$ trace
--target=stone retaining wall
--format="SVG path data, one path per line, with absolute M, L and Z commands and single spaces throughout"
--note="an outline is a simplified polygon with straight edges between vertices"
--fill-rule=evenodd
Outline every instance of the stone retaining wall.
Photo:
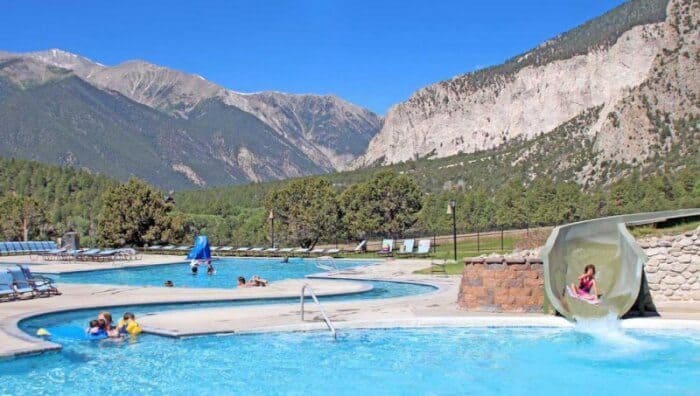
M 700 242 L 700 228 L 693 231 L 674 236 L 652 237 L 642 238 L 637 241 L 649 258 L 644 268 L 651 298 L 653 303 L 666 302 L 700 302 Z
M 542 261 L 538 258 L 518 258 L 498 256 L 497 257 L 475 258 L 466 258 L 458 299 L 458 304 L 460 308 L 471 311 L 494 312 L 542 312 L 544 299 L 544 277 Z

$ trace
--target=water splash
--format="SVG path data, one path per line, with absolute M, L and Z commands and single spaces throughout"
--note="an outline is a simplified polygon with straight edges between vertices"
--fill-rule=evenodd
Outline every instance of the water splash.
M 596 318 L 587 318 L 575 317 L 576 321 L 576 325 L 573 331 L 592 337 L 602 347 L 609 348 L 609 352 L 614 352 L 614 355 L 624 355 L 635 354 L 657 348 L 656 345 L 648 341 L 640 339 L 627 333 L 621 326 L 621 321 L 615 312 L 610 312 L 607 316 Z

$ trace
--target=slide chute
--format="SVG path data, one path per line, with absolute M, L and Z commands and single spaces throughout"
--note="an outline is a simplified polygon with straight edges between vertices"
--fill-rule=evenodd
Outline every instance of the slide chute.
M 187 259 L 192 260 L 207 260 L 211 259 L 210 245 L 207 236 L 203 235 L 196 238 L 194 247 L 192 248 L 187 256 Z

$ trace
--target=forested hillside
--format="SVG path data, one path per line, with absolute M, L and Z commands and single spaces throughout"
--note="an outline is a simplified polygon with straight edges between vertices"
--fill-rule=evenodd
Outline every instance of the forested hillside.
M 266 245 L 271 242 L 269 212 L 275 213 L 276 244 L 307 245 L 338 240 L 356 240 L 371 236 L 431 235 L 450 232 L 450 218 L 446 213 L 447 201 L 454 200 L 457 205 L 457 226 L 460 232 L 479 230 L 560 224 L 595 217 L 625 213 L 700 206 L 700 181 L 697 157 L 644 174 L 635 171 L 629 176 L 604 186 L 580 186 L 556 172 L 545 172 L 541 163 L 537 170 L 543 175 L 531 181 L 527 169 L 512 168 L 510 173 L 491 169 L 491 164 L 507 160 L 507 151 L 476 156 L 472 167 L 445 166 L 441 161 L 413 163 L 361 172 L 353 172 L 232 188 L 193 191 L 175 194 L 173 203 L 163 192 L 137 179 L 124 183 L 68 167 L 62 168 L 22 160 L 0 159 L 0 240 L 22 240 L 26 222 L 29 239 L 55 238 L 70 230 L 79 231 L 84 245 L 118 246 L 163 243 L 190 243 L 196 233 L 208 234 L 214 244 Z M 455 182 L 439 182 L 439 177 L 446 177 L 455 171 L 462 178 Z M 551 162 L 549 170 L 561 168 L 561 163 Z M 534 152 L 535 144 L 526 148 Z M 568 153 L 585 153 L 579 149 Z M 558 158 L 555 152 L 545 154 Z
M 112 179 L 67 167 L 52 166 L 30 161 L 0 158 L 0 224 L 1 238 L 5 240 L 19 240 L 21 235 L 17 221 L 11 221 L 16 218 L 11 212 L 14 210 L 12 203 L 29 203 L 35 206 L 33 213 L 26 213 L 36 219 L 39 224 L 30 233 L 30 238 L 45 237 L 57 237 L 70 230 L 80 231 L 87 238 L 95 236 L 98 213 L 101 207 L 102 192 L 118 183 Z

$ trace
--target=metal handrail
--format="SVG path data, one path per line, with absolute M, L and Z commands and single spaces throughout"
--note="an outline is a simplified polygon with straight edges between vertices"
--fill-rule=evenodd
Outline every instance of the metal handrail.
M 325 322 L 329 330 L 332 334 L 335 340 L 337 338 L 336 334 L 336 330 L 332 323 L 328 317 L 323 307 L 320 303 L 314 291 L 307 283 L 302 286 L 300 297 L 300 310 L 301 320 L 304 321 L 304 312 L 305 314 L 304 306 L 305 302 L 306 290 L 310 291 L 310 295 L 319 308 Z
M 335 262 L 330 260 L 324 260 L 327 262 L 323 262 L 317 258 L 316 263 L 316 267 L 324 270 L 331 274 L 336 274 L 340 272 Z

